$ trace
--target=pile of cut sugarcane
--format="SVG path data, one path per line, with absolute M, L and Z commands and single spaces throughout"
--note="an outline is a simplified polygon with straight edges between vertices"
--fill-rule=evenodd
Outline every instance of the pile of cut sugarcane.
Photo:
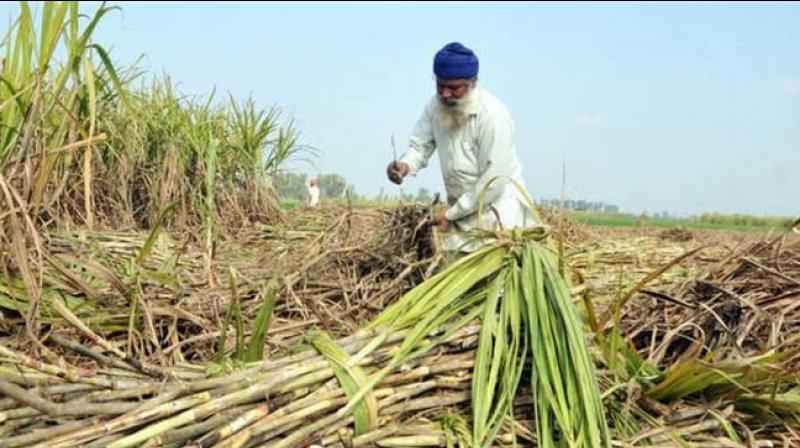
M 417 287 L 378 316 L 368 328 L 336 341 L 323 333 L 310 333 L 298 354 L 256 363 L 224 376 L 206 378 L 198 368 L 176 366 L 167 382 L 116 369 L 88 373 L 42 363 L 7 349 L 3 350 L 2 394 L 8 396 L 0 403 L 3 438 L 0 446 L 152 446 L 194 444 L 201 446 L 278 446 L 393 444 L 419 446 L 444 440 L 469 446 L 487 446 L 504 441 L 537 440 L 541 446 L 561 445 L 587 447 L 609 446 L 610 438 L 604 418 L 595 369 L 577 316 L 553 254 L 537 241 L 546 236 L 543 227 L 501 237 L 496 243 L 469 255 Z M 410 421 L 429 429 L 417 438 L 402 430 Z M 452 410 L 469 413 L 466 420 L 446 411 Z
M 496 235 L 496 242 L 464 258 L 415 288 L 382 312 L 369 326 L 345 337 L 334 338 L 319 331 L 309 332 L 289 351 L 220 375 L 198 365 L 178 363 L 162 379 L 149 376 L 114 358 L 114 352 L 93 353 L 103 367 L 87 370 L 64 363 L 34 359 L 19 351 L 0 346 L 0 447 L 42 446 L 47 447 L 200 446 L 204 447 L 387 446 L 609 446 L 611 437 L 626 446 L 795 446 L 800 403 L 796 373 L 800 328 L 796 325 L 800 292 L 800 245 L 777 238 L 732 254 L 708 273 L 668 291 L 644 287 L 657 276 L 650 274 L 620 299 L 615 315 L 598 318 L 588 302 L 581 310 L 596 333 L 589 351 L 580 321 L 558 269 L 558 258 L 541 242 L 546 232 L 541 227 L 523 233 Z
M 385 334 L 366 330 L 334 342 L 321 334 L 310 336 L 309 343 L 318 348 L 279 359 L 249 365 L 244 369 L 224 376 L 206 378 L 202 370 L 176 367 L 173 380 L 165 382 L 112 370 L 81 376 L 78 371 L 66 376 L 57 366 L 33 363 L 23 355 L 4 351 L 4 370 L 1 394 L 8 396 L 1 403 L 0 419 L 4 431 L 0 446 L 137 446 L 146 442 L 151 446 L 179 445 L 195 439 L 200 446 L 246 446 L 283 441 L 283 446 L 300 446 L 327 438 L 354 437 L 346 430 L 353 425 L 365 434 L 360 440 L 374 440 L 390 436 L 385 424 L 399 421 L 399 415 L 421 409 L 463 403 L 469 400 L 468 390 L 478 327 L 472 324 L 447 337 L 436 350 L 407 364 L 382 380 L 365 398 L 366 415 L 357 407 L 354 414 L 336 412 L 347 403 L 348 382 L 337 379 L 343 370 L 358 378 L 358 374 L 378 369 L 391 358 L 409 332 L 399 331 Z M 340 362 L 345 356 L 350 362 Z

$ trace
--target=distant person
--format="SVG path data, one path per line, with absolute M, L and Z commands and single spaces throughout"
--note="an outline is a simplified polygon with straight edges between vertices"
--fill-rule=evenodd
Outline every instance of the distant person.
M 313 178 L 309 180 L 308 189 L 308 205 L 311 207 L 316 207 L 319 205 L 320 197 L 320 191 L 317 180 Z
M 391 162 L 387 168 L 387 176 L 394 183 L 401 184 L 406 176 L 413 175 L 426 166 L 430 157 L 437 148 L 447 195 L 448 209 L 435 217 L 435 225 L 446 234 L 443 242 L 445 251 L 469 251 L 475 249 L 465 245 L 464 237 L 450 230 L 469 230 L 477 227 L 483 229 L 529 227 L 536 223 L 524 196 L 509 179 L 513 179 L 524 191 L 521 167 L 513 140 L 513 121 L 508 111 L 501 101 L 488 91 L 478 85 L 479 61 L 473 51 L 454 41 L 436 53 L 433 63 L 437 94 L 428 101 L 412 132 L 407 152 L 397 161 Z M 484 194 L 484 209 L 479 223 L 478 211 L 481 194 L 486 184 L 496 176 L 501 176 L 491 184 Z

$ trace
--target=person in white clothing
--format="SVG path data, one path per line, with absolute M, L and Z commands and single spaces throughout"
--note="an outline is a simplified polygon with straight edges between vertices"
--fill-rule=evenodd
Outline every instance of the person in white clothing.
M 434 151 L 438 151 L 449 207 L 446 211 L 435 217 L 435 225 L 445 233 L 444 250 L 468 252 L 476 249 L 475 245 L 466 245 L 460 232 L 476 228 L 487 229 L 529 227 L 536 223 L 529 207 L 520 165 L 513 140 L 513 122 L 508 111 L 499 99 L 477 84 L 478 60 L 473 51 L 454 41 L 435 54 L 433 67 L 436 78 L 437 93 L 426 105 L 412 132 L 407 152 L 397 161 L 391 162 L 387 168 L 387 177 L 399 185 L 407 175 L 413 175 L 426 166 Z M 482 199 L 484 206 L 479 210 Z
M 320 199 L 320 190 L 316 179 L 313 178 L 309 180 L 308 191 L 308 198 L 309 200 L 308 205 L 311 207 L 317 207 L 319 203 Z

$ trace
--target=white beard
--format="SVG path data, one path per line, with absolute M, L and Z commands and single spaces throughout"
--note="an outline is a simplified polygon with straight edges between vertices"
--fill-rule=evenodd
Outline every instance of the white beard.
M 448 132 L 454 132 L 460 129 L 467 124 L 469 117 L 468 109 L 473 100 L 473 92 L 471 89 L 466 95 L 459 99 L 455 100 L 455 104 L 451 106 L 442 103 L 441 100 L 437 101 L 437 106 L 435 110 L 435 115 L 438 122 L 443 129 Z

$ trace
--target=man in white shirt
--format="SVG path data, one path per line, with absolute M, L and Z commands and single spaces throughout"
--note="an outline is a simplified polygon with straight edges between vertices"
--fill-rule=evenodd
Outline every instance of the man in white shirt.
M 435 218 L 436 226 L 447 235 L 444 240 L 444 249 L 448 251 L 470 251 L 475 249 L 474 245 L 466 245 L 463 236 L 452 230 L 465 231 L 478 227 L 484 229 L 530 227 L 536 223 L 528 204 L 524 184 L 513 138 L 513 122 L 507 109 L 495 96 L 477 85 L 478 59 L 471 50 L 458 43 L 450 43 L 436 54 L 433 67 L 436 78 L 437 95 L 429 101 L 412 131 L 407 152 L 397 161 L 391 162 L 387 168 L 387 175 L 392 182 L 400 184 L 407 175 L 413 175 L 426 166 L 430 157 L 437 148 L 450 208 Z M 481 196 L 485 207 L 479 213 Z M 488 181 L 495 179 L 485 190 Z
M 309 180 L 308 191 L 308 195 L 309 201 L 308 203 L 310 207 L 314 207 L 318 206 L 320 198 L 320 191 L 317 180 L 313 178 Z

